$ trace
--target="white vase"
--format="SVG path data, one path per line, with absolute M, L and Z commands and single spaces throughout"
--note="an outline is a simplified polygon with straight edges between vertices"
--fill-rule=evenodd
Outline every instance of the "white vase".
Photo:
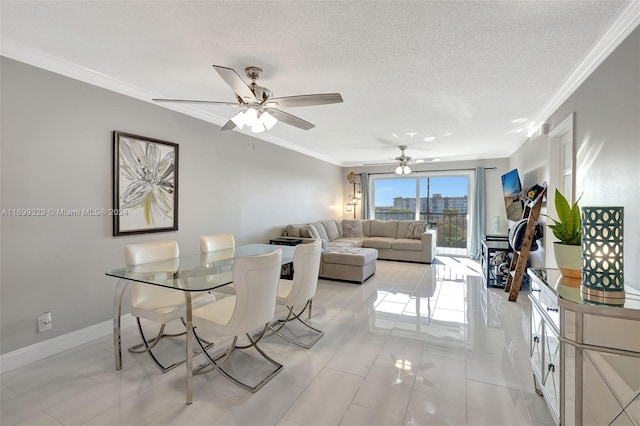
M 557 266 L 562 276 L 573 278 L 581 278 L 581 245 L 567 245 L 554 242 L 554 255 Z

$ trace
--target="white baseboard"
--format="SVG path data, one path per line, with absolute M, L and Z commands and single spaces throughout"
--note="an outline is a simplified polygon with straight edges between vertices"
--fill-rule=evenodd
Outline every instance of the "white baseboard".
M 103 322 L 25 347 L 5 354 L 0 355 L 0 374 L 7 372 L 73 348 L 113 333 L 113 320 L 108 320 Z M 125 328 L 135 324 L 135 318 L 128 314 L 122 316 L 121 321 L 121 327 Z

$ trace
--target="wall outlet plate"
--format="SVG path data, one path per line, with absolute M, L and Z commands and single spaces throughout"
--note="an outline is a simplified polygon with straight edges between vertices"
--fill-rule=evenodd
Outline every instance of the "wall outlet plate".
M 38 333 L 42 333 L 43 332 L 51 329 L 52 327 L 52 319 L 51 312 L 47 312 L 43 315 L 38 317 L 37 321 L 38 323 Z

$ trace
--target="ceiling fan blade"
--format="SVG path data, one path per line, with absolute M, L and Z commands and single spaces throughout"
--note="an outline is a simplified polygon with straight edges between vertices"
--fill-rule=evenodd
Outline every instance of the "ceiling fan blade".
M 189 103 L 202 104 L 223 105 L 240 106 L 240 104 L 236 102 L 213 101 L 203 100 L 194 100 L 172 99 L 157 99 L 151 99 L 156 102 L 175 103 Z
M 213 65 L 214 68 L 222 78 L 233 90 L 236 94 L 246 102 L 259 102 L 250 88 L 238 74 L 231 68 Z
M 312 129 L 315 125 L 300 118 L 280 110 L 273 108 L 269 108 L 265 110 L 267 110 L 271 115 L 277 119 L 282 122 L 304 130 Z
M 338 103 L 342 103 L 343 99 L 339 93 L 329 93 L 325 94 L 315 94 L 292 96 L 269 99 L 265 104 L 265 106 L 272 106 L 282 108 L 296 107 L 320 105 Z
M 386 166 L 395 165 L 398 163 L 384 162 L 381 162 L 377 163 L 365 163 L 362 165 L 369 166 Z
M 229 120 L 221 129 L 221 131 L 232 130 L 237 127 L 236 126 L 235 123 L 231 120 Z

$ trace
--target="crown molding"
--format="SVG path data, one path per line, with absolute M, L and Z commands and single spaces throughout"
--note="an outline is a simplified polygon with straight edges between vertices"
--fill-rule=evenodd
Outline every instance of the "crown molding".
M 592 49 L 568 76 L 548 102 L 536 116 L 532 129 L 536 129 L 543 125 L 548 119 L 600 65 L 629 35 L 640 23 L 640 0 L 632 0 L 618 15 L 612 22 L 601 38 L 597 41 Z
M 60 58 L 24 45 L 9 39 L 3 38 L 0 44 L 0 55 L 21 62 L 99 87 L 125 95 L 157 106 L 175 111 L 222 127 L 229 119 L 192 106 L 181 104 L 158 104 L 150 99 L 162 97 L 162 96 L 109 76 Z M 234 129 L 234 131 L 265 141 L 319 160 L 342 167 L 342 163 L 333 158 L 323 155 L 267 133 L 255 134 L 247 130 Z
M 225 124 L 227 119 L 185 104 L 166 104 L 160 105 L 150 100 L 160 96 L 125 82 L 29 47 L 5 38 L 0 42 L 0 55 L 109 90 L 199 119 L 221 126 Z M 568 76 L 548 102 L 540 111 L 534 119 L 532 129 L 538 129 L 548 119 L 609 55 L 640 23 L 640 0 L 632 0 L 619 14 L 584 59 Z M 267 133 L 255 134 L 245 130 L 235 130 L 235 131 L 332 164 L 345 167 L 341 162 Z

